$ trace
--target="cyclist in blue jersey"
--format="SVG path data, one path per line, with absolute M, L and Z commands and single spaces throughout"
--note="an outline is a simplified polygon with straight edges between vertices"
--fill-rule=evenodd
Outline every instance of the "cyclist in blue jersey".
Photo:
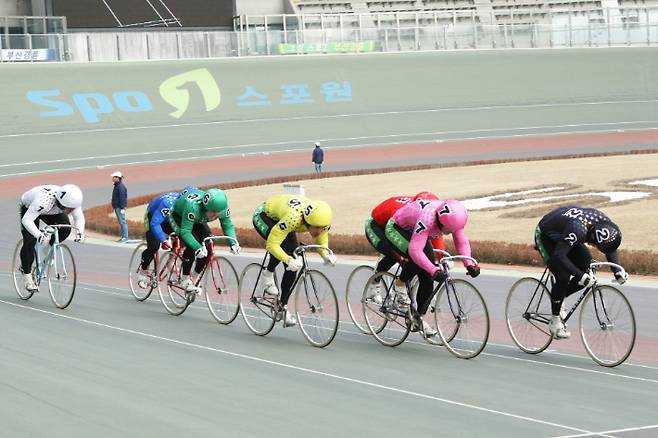
M 174 232 L 167 219 L 174 203 L 181 195 L 179 192 L 166 192 L 153 199 L 148 205 L 144 218 L 144 223 L 147 247 L 142 253 L 141 258 L 142 262 L 138 274 L 138 281 L 143 282 L 148 280 L 148 267 L 152 261 L 159 247 L 165 250 L 171 249 L 171 243 L 168 236 Z M 191 190 L 196 190 L 197 188 L 193 186 L 186 186 L 182 193 L 184 194 Z

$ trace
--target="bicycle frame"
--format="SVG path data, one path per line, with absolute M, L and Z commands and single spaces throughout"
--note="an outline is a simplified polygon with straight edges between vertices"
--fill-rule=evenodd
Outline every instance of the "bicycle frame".
M 448 252 L 441 250 L 436 250 L 434 251 L 443 255 L 443 256 L 440 262 L 443 267 L 445 274 L 445 280 L 441 283 L 437 283 L 430 300 L 437 294 L 441 286 L 445 285 L 446 290 L 446 294 L 452 315 L 458 323 L 465 321 L 464 313 L 456 293 L 452 280 L 450 264 L 453 260 L 469 260 L 477 264 L 477 260 L 468 256 L 451 256 Z M 453 300 L 457 302 L 453 304 Z
M 612 326 L 604 302 L 599 294 L 594 293 L 598 282 L 594 283 L 586 287 L 574 304 L 567 313 L 564 322 L 567 322 L 575 312 L 578 307 L 590 291 L 592 291 L 592 297 L 594 302 L 594 306 L 597 318 L 602 329 L 609 328 Z M 528 311 L 530 308 L 540 287 L 538 285 L 529 303 L 523 316 L 528 320 L 532 319 L 547 324 L 551 321 L 548 317 L 531 317 L 531 315 L 540 315 L 536 312 L 532 313 Z M 591 261 L 589 269 L 589 273 L 595 273 L 598 267 L 605 266 L 610 266 L 624 271 L 623 267 L 614 263 Z M 548 281 L 552 274 L 550 272 L 548 267 L 546 267 L 539 281 L 548 291 Z M 597 302 L 599 303 L 604 314 L 599 316 L 599 306 Z M 541 296 L 535 309 L 538 309 L 542 298 Z M 603 318 L 605 316 L 605 322 Z M 543 289 L 541 293 L 543 294 Z
M 199 286 L 201 283 L 209 267 L 215 259 L 214 252 L 214 242 L 216 241 L 225 240 L 237 243 L 237 241 L 229 236 L 209 236 L 202 240 L 202 244 L 208 248 L 208 257 L 201 272 L 199 273 L 195 282 L 195 286 Z M 183 250 L 179 237 L 175 236 L 174 244 L 171 250 L 180 256 L 184 260 L 182 256 Z M 159 278 L 164 279 L 166 276 L 170 268 L 169 263 L 171 263 L 168 259 L 168 263 L 160 270 Z M 182 290 L 181 286 L 174 283 L 169 279 L 170 286 Z M 180 272 L 175 272 L 176 277 L 180 276 Z M 213 275 L 213 282 L 217 285 Z
M 303 245 L 303 244 L 295 249 L 294 253 L 300 255 L 302 259 L 302 266 L 298 272 L 290 288 L 290 292 L 294 291 L 302 277 L 304 278 L 305 289 L 305 293 L 308 294 L 307 277 L 304 273 L 308 270 L 308 262 L 306 256 L 306 250 L 315 248 L 322 249 L 331 252 L 331 249 L 320 245 Z M 262 297 L 258 300 L 254 297 L 263 271 L 266 267 L 266 261 L 268 256 L 272 257 L 273 256 L 266 251 L 261 264 L 261 270 L 260 270 L 252 291 L 251 300 L 254 304 L 264 304 L 265 307 L 274 310 L 275 314 L 281 311 L 282 305 L 278 297 L 268 298 Z M 316 289 L 314 281 L 312 278 L 310 279 L 313 291 L 317 290 Z M 269 317 L 272 317 L 269 315 L 259 307 L 262 312 Z M 306 294 L 306 300 L 310 303 L 309 297 Z M 316 299 L 319 299 L 316 294 Z
M 47 275 L 47 266 L 52 262 L 56 272 L 61 272 L 58 266 L 57 253 L 58 246 L 60 245 L 58 228 L 69 228 L 77 230 L 77 227 L 70 225 L 49 225 L 44 228 L 45 232 L 53 235 L 54 239 L 53 244 L 49 246 L 48 251 L 42 261 L 42 253 L 39 242 L 35 242 L 35 259 L 36 279 L 37 287 L 41 282 L 41 280 L 45 279 Z M 60 262 L 63 274 L 68 276 L 65 264 L 62 259 Z

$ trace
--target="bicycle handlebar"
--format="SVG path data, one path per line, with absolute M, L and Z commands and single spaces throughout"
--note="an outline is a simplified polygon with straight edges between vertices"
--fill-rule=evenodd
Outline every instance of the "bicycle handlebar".
M 447 261 L 458 260 L 469 260 L 476 264 L 478 263 L 477 260 L 472 257 L 466 256 L 457 255 L 455 256 L 444 256 L 441 260 L 441 262 Z
M 451 254 L 444 250 L 438 249 L 433 249 L 434 253 L 436 254 L 440 254 L 444 256 L 445 257 L 451 257 Z
M 294 253 L 299 254 L 303 252 L 307 249 L 320 249 L 324 250 L 333 255 L 334 254 L 332 250 L 328 247 L 321 245 L 304 245 L 302 244 L 295 249 Z
M 202 243 L 204 244 L 209 241 L 217 241 L 226 240 L 233 243 L 237 244 L 238 243 L 237 239 L 234 238 L 229 236 L 209 236 L 205 238 L 204 238 Z
M 61 224 L 59 225 L 47 225 L 43 230 L 44 232 L 52 234 L 55 232 L 55 229 L 64 228 L 69 228 L 74 229 L 79 232 L 80 231 L 78 227 L 77 227 L 73 225 Z
M 478 264 L 477 260 L 472 257 L 468 256 L 464 256 L 458 255 L 454 256 L 450 255 L 450 253 L 446 252 L 448 251 L 437 249 L 432 250 L 437 254 L 439 254 L 443 255 L 442 260 L 441 258 L 440 262 L 446 262 L 456 260 L 469 260 L 476 264 Z
M 609 266 L 614 268 L 618 268 L 621 272 L 625 272 L 625 269 L 620 265 L 610 262 L 600 262 L 594 261 L 590 263 L 590 271 L 594 270 L 598 267 L 605 266 Z

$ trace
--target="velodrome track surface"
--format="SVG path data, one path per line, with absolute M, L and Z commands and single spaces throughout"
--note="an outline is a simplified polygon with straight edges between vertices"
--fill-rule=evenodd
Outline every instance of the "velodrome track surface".
M 562 436 L 654 437 L 658 431 L 655 413 L 658 405 L 658 328 L 655 317 L 658 309 L 653 282 L 624 286 L 636 312 L 640 339 L 628 363 L 612 370 L 599 367 L 586 356 L 573 326 L 574 340 L 550 346 L 559 350 L 529 357 L 514 348 L 501 325 L 505 293 L 520 273 L 485 272 L 473 282 L 484 292 L 494 323 L 492 338 L 484 353 L 472 361 L 457 360 L 442 348 L 428 346 L 415 336 L 397 349 L 384 348 L 345 321 L 334 343 L 322 351 L 309 346 L 296 328 L 277 328 L 263 339 L 249 333 L 240 318 L 227 328 L 214 323 L 205 307 L 193 308 L 177 319 L 166 314 L 157 300 L 135 303 L 125 285 L 129 247 L 72 243 L 81 282 L 72 306 L 64 311 L 55 310 L 44 291 L 26 303 L 17 298 L 9 281 L 9 259 L 18 236 L 16 198 L 34 184 L 74 181 L 84 187 L 87 206 L 106 203 L 111 190 L 108 168 L 41 175 L 48 165 L 70 170 L 69 162 L 12 166 L 6 173 L 28 173 L 3 178 L 0 221 L 8 231 L 0 239 L 3 273 L 0 289 L 0 316 L 2 361 L 0 379 L 0 436 L 93 436 L 97 437 L 144 436 L 372 436 L 376 435 L 553 437 Z M 197 161 L 123 167 L 131 197 L 192 183 L 200 184 L 298 172 L 308 170 L 309 150 L 302 153 L 217 158 L 206 166 Z M 488 147 L 492 156 L 532 156 L 579 151 L 621 150 L 656 147 L 655 123 L 636 133 L 584 134 L 445 144 L 446 148 L 410 146 L 406 151 L 420 162 L 461 161 L 474 158 L 464 146 Z M 329 155 L 340 157 L 339 167 L 352 168 L 402 161 L 393 153 L 384 160 L 372 161 L 373 150 L 329 151 Z M 333 269 L 324 268 L 340 294 L 353 264 L 346 260 Z M 25 137 L 3 140 L 3 148 L 31 144 Z M 84 141 L 59 156 L 79 157 Z M 237 269 L 261 255 L 235 257 Z M 60 135 L 69 141 L 79 133 L 44 136 L 41 145 Z M 129 133 L 121 132 L 121 139 L 137 150 Z M 47 149 L 33 159 L 40 161 L 51 152 Z M 308 148 L 309 134 L 298 147 Z M 92 164 L 112 164 L 110 157 Z M 375 152 L 398 150 L 393 146 Z

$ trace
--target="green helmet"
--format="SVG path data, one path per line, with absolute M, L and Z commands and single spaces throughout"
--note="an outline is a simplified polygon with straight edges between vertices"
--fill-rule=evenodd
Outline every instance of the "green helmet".
M 202 203 L 206 211 L 211 211 L 220 212 L 226 210 L 228 206 L 227 198 L 225 192 L 221 190 L 216 188 L 211 189 L 207 190 L 202 199 Z
M 322 227 L 327 227 L 331 225 L 333 218 L 332 208 L 325 201 L 310 201 L 308 205 L 305 206 L 304 211 L 304 219 L 307 224 L 311 226 Z

